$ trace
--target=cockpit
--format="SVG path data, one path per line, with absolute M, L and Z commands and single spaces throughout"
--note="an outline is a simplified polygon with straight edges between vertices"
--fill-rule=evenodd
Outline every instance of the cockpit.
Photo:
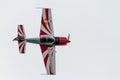
M 40 42 L 44 44 L 49 44 L 47 45 L 52 44 L 56 41 L 55 40 L 54 37 L 41 37 L 40 40 Z

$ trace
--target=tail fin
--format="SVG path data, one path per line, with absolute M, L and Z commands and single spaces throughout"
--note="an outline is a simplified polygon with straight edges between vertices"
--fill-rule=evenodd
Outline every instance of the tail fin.
M 19 52 L 24 54 L 25 52 L 26 43 L 25 36 L 26 38 L 24 30 L 23 25 L 18 25 L 18 40 Z

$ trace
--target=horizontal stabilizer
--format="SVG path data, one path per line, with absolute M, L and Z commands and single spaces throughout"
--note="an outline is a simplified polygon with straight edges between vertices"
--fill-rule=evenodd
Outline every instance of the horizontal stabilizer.
M 18 25 L 18 38 L 17 36 L 18 40 L 19 52 L 21 53 L 25 53 L 26 42 L 25 38 L 25 34 L 24 30 L 23 25 Z

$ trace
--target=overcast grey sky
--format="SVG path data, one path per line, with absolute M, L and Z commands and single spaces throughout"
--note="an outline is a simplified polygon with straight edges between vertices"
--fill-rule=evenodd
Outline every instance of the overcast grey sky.
M 120 1 L 118 0 L 58 0 L 4 0 L 0 0 L 0 80 L 120 80 L 120 4 L 119 6 Z M 27 43 L 26 50 L 26 54 L 24 55 L 19 54 L 17 42 L 12 42 L 12 39 L 17 36 L 17 25 L 19 24 L 23 24 L 25 29 L 26 37 L 39 37 L 40 25 L 41 16 L 42 10 L 38 9 L 35 8 L 38 7 L 47 7 L 52 9 L 52 15 L 53 19 L 54 31 L 56 36 L 66 36 L 70 33 L 71 34 L 70 38 L 71 42 L 69 45 L 65 46 L 57 46 L 56 49 L 57 53 L 56 54 L 56 70 L 57 75 L 55 76 L 39 75 L 42 74 L 46 74 L 45 70 L 42 57 L 41 51 L 39 45 L 31 44 Z

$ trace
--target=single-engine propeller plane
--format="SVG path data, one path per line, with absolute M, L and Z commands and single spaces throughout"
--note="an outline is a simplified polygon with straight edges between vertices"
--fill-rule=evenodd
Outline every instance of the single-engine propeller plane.
M 13 41 L 18 41 L 19 51 L 20 53 L 24 54 L 25 52 L 26 42 L 32 43 L 40 45 L 41 51 L 43 56 L 44 64 L 46 69 L 47 75 L 54 75 L 56 74 L 55 61 L 55 46 L 58 45 L 65 45 L 71 41 L 69 39 L 70 35 L 68 35 L 68 38 L 64 37 L 55 37 L 54 34 L 52 19 L 51 10 L 50 8 L 42 8 L 42 12 L 41 25 L 40 31 L 39 38 L 26 38 L 26 36 L 24 30 L 23 25 L 18 25 L 18 30 L 17 28 L 18 33 L 16 39 L 15 37 Z

